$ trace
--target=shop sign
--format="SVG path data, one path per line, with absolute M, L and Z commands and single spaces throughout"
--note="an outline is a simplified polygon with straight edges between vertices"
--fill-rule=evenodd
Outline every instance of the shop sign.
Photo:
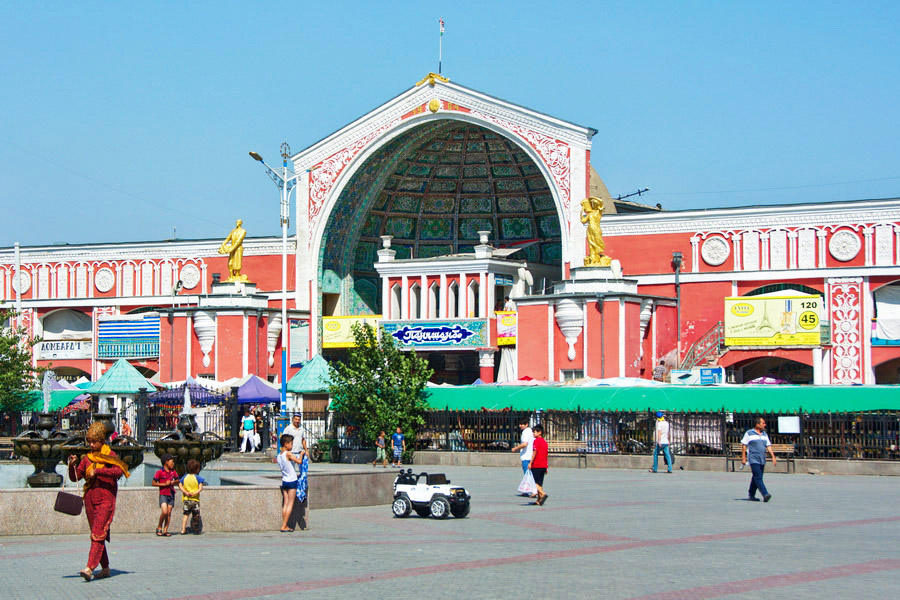
M 59 341 L 41 341 L 38 356 L 39 360 L 64 359 L 90 359 L 92 356 L 92 343 L 88 341 L 80 341 L 63 340 Z
M 454 348 L 464 349 L 481 348 L 488 346 L 488 334 L 487 320 L 467 320 L 383 321 L 382 326 L 386 334 L 391 336 L 402 346 L 417 348 L 449 349 Z
M 516 345 L 517 341 L 517 312 L 513 311 L 496 311 L 497 337 L 497 342 L 498 346 Z
M 352 326 L 357 323 L 361 324 L 365 323 L 371 326 L 377 330 L 382 315 L 367 315 L 363 316 L 355 316 L 323 317 L 322 336 L 322 348 L 350 348 L 355 347 L 355 342 L 352 331 Z
M 713 385 L 725 383 L 725 369 L 722 367 L 701 367 L 688 370 L 678 369 L 672 369 L 669 373 L 671 384 L 692 385 Z
M 821 315 L 823 304 L 821 296 L 767 296 L 765 297 L 737 297 L 725 298 L 724 321 L 724 342 L 726 346 L 819 346 L 821 342 Z

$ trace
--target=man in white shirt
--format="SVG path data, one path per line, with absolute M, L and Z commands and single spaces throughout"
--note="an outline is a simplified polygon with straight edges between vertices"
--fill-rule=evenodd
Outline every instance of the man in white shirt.
M 307 445 L 305 435 L 300 427 L 301 422 L 301 418 L 299 414 L 294 414 L 291 423 L 284 428 L 283 434 L 291 435 L 293 439 L 293 451 L 299 454 L 301 447 L 305 452 L 307 449 Z
M 520 460 L 522 465 L 523 473 L 527 472 L 531 458 L 532 458 L 534 437 L 533 431 L 529 424 L 528 419 L 522 419 L 519 424 L 519 428 L 521 432 L 520 444 L 515 446 L 510 450 L 513 452 L 519 451 L 520 455 Z
M 667 473 L 672 473 L 672 459 L 669 448 L 669 425 L 664 416 L 663 411 L 656 411 L 657 420 L 656 424 L 653 466 L 650 471 L 653 473 L 658 473 L 658 458 L 660 453 L 664 454 L 665 459 L 667 466 Z

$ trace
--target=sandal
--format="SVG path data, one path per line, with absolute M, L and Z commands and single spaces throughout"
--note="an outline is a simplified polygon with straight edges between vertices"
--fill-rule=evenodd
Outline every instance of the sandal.
M 100 579 L 107 578 L 111 576 L 111 573 L 109 568 L 104 568 L 97 574 L 95 576 L 96 579 Z
M 167 532 L 163 532 L 161 535 L 165 537 L 171 537 L 172 535 L 171 533 Z
M 156 536 L 162 536 L 163 534 L 161 528 L 158 528 L 156 531 Z
M 91 581 L 93 574 L 92 570 L 85 568 L 79 572 L 80 576 L 86 581 Z

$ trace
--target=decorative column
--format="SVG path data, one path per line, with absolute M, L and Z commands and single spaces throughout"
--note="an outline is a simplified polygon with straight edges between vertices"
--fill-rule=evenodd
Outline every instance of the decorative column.
M 494 379 L 494 357 L 495 351 L 492 349 L 481 349 L 478 351 L 479 355 L 479 367 L 481 380 L 485 383 L 493 383 Z
M 873 266 L 873 261 L 872 240 L 874 229 L 868 226 L 863 228 L 863 230 L 865 241 L 864 245 L 865 255 L 865 266 Z
M 733 270 L 738 271 L 742 270 L 741 251 L 741 234 L 736 233 L 732 235 L 733 253 Z
M 280 338 L 283 326 L 282 317 L 281 313 L 276 313 L 268 318 L 267 333 L 268 366 L 270 367 L 274 366 L 274 354 L 276 350 L 278 341 Z
M 787 232 L 788 243 L 789 269 L 797 269 L 798 259 L 797 260 L 798 252 L 797 243 L 798 237 L 798 233 L 795 229 Z
M 818 268 L 826 268 L 827 243 L 826 242 L 827 232 L 823 230 L 816 230 L 818 253 Z
M 210 363 L 209 353 L 211 352 L 216 336 L 216 324 L 214 316 L 205 311 L 197 311 L 194 315 L 194 331 L 197 336 L 203 356 L 202 363 L 205 367 L 209 367 Z
M 770 235 L 768 232 L 760 233 L 760 270 L 770 270 L 770 250 L 769 243 Z
M 569 299 L 563 299 L 558 302 L 556 306 L 556 322 L 568 345 L 568 349 L 567 356 L 569 361 L 574 361 L 576 354 L 574 345 L 582 331 L 584 316 L 581 306 L 573 300 Z
M 842 384 L 846 385 L 863 383 L 862 378 L 863 361 L 862 356 L 862 278 L 831 278 L 827 279 L 828 291 L 828 306 L 833 348 L 832 349 L 831 380 L 832 384 Z
M 691 272 L 699 272 L 699 246 L 700 238 L 697 236 L 693 236 L 690 238 L 691 248 Z
M 440 277 L 439 291 L 440 297 L 439 305 L 440 313 L 437 318 L 445 319 L 449 317 L 448 310 L 448 294 L 447 277 L 445 273 L 441 273 Z

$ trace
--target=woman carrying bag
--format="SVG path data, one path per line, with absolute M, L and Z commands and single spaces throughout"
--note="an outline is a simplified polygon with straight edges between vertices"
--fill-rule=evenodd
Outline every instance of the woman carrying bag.
M 106 431 L 104 423 L 95 422 L 89 428 L 85 437 L 92 451 L 76 464 L 77 456 L 68 456 L 69 479 L 74 482 L 84 478 L 84 506 L 91 533 L 90 550 L 86 568 L 79 573 L 88 582 L 94 577 L 93 570 L 99 565 L 101 569 L 96 578 L 110 577 L 109 561 L 105 543 L 110 540 L 110 528 L 115 512 L 118 479 L 123 475 L 130 477 L 127 465 L 114 454 L 106 443 Z

